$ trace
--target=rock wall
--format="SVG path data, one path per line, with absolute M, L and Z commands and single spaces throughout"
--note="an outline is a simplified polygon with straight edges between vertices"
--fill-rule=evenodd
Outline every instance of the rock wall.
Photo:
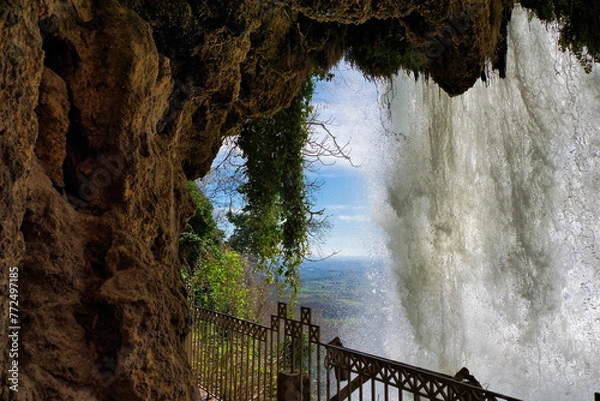
M 2 135 L 5 200 L 2 235 L 3 253 L 2 266 L 19 266 L 19 400 L 151 399 L 194 399 L 197 395 L 179 342 L 185 334 L 185 307 L 177 261 L 177 236 L 191 210 L 178 151 L 178 137 L 160 137 L 155 127 L 167 109 L 173 86 L 169 60 L 157 53 L 150 28 L 135 12 L 112 3 L 100 8 L 85 3 L 57 2 L 35 7 L 14 3 L 7 7 L 6 21 L 14 22 L 12 27 L 3 26 L 2 71 L 3 102 Z
M 415 45 L 428 47 L 426 33 L 441 31 L 449 13 L 434 18 L 428 2 L 398 6 L 396 2 L 358 2 L 323 5 L 304 1 L 276 5 L 256 0 L 239 1 L 83 0 L 4 0 L 0 5 L 0 209 L 1 322 L 7 333 L 17 332 L 18 340 L 0 341 L 0 400 L 199 400 L 199 395 L 181 345 L 187 332 L 185 303 L 178 261 L 177 238 L 193 211 L 185 181 L 205 174 L 224 136 L 235 134 L 246 117 L 273 112 L 287 105 L 310 72 L 325 71 L 343 56 L 345 23 L 361 23 L 369 18 L 405 17 Z M 466 29 L 460 33 L 460 43 L 481 43 L 482 32 L 489 36 L 489 23 L 484 30 Z M 471 62 L 480 72 L 482 60 L 489 56 L 483 46 L 474 46 Z M 10 278 L 18 290 L 12 292 L 17 320 L 9 314 Z M 13 364 L 18 363 L 18 393 L 10 389 Z M 436 62 L 447 56 L 458 57 L 454 50 L 441 53 Z M 456 84 L 450 71 L 449 85 L 465 89 L 465 83 Z M 490 20 L 489 5 L 483 16 Z

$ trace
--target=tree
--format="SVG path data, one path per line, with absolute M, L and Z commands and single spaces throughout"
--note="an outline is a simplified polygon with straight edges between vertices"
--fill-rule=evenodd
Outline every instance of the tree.
M 239 136 L 228 139 L 210 174 L 201 181 L 212 203 L 228 210 L 227 221 L 234 230 L 227 242 L 239 253 L 269 282 L 282 281 L 297 291 L 299 282 L 298 268 L 303 261 L 310 260 L 309 239 L 312 244 L 321 240 L 330 226 L 324 209 L 316 211 L 313 195 L 321 186 L 320 180 L 308 180 L 305 172 L 316 169 L 318 164 L 329 165 L 331 157 L 344 159 L 352 164 L 349 154 L 348 143 L 340 143 L 327 126 L 332 122 L 319 120 L 311 105 L 315 82 L 329 77 L 308 78 L 301 91 L 287 108 L 273 115 L 260 116 L 246 121 Z
M 223 241 L 223 232 L 219 230 L 212 216 L 213 207 L 209 200 L 200 192 L 194 182 L 190 181 L 188 185 L 194 202 L 196 206 L 196 213 L 190 220 L 185 230 L 180 236 L 179 243 L 180 259 L 182 266 L 182 274 L 187 287 L 191 289 L 194 299 L 195 305 L 245 318 L 255 318 L 257 313 L 253 304 L 252 290 L 246 281 L 245 260 Z
M 229 213 L 229 220 L 236 226 L 230 242 L 237 251 L 252 256 L 259 270 L 264 271 L 271 280 L 281 277 L 293 288 L 297 291 L 299 283 L 298 268 L 308 254 L 308 240 L 311 224 L 316 224 L 323 211 L 313 211 L 313 205 L 307 192 L 303 152 L 309 137 L 309 122 L 312 111 L 310 103 L 314 89 L 313 81 L 309 79 L 304 84 L 300 94 L 296 96 L 289 107 L 271 116 L 265 116 L 252 119 L 245 124 L 237 141 L 245 163 L 242 169 L 246 182 L 238 188 L 245 201 L 245 206 L 240 213 Z

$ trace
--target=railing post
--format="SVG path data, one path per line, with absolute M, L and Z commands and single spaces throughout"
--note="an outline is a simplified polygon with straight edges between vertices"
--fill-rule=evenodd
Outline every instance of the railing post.
M 286 371 L 277 373 L 277 401 L 310 401 L 310 380 L 307 374 L 300 371 Z
M 600 401 L 600 393 L 595 393 L 595 397 L 594 401 Z

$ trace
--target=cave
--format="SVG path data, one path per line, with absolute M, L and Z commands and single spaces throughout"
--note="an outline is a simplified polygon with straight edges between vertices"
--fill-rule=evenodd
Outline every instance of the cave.
M 10 364 L 18 363 L 18 400 L 200 400 L 200 396 L 181 343 L 186 333 L 187 307 L 183 292 L 178 253 L 178 236 L 194 212 L 186 181 L 205 175 L 224 137 L 237 134 L 247 118 L 272 114 L 289 105 L 308 75 L 326 72 L 343 57 L 347 47 L 346 28 L 350 23 L 357 38 L 361 24 L 373 19 L 391 19 L 401 24 L 406 37 L 415 51 L 423 52 L 432 45 L 423 28 L 440 33 L 448 23 L 447 9 L 436 10 L 432 2 L 358 1 L 335 0 L 327 4 L 334 13 L 308 2 L 266 3 L 258 0 L 200 1 L 131 1 L 53 0 L 33 4 L 25 0 L 10 0 L 0 5 L 0 173 L 0 258 L 3 267 L 0 295 L 8 300 L 9 270 L 18 278 L 18 312 L 13 323 L 6 307 L 0 315 L 4 327 L 19 327 L 19 348 L 13 359 L 0 358 L 0 378 L 7 384 Z M 485 10 L 468 22 L 473 27 L 445 41 L 450 50 L 421 66 L 451 94 L 463 93 L 479 78 L 486 59 L 494 58 L 498 36 L 490 22 L 489 1 L 469 0 L 467 4 Z M 8 386 L 0 387 L 0 399 L 15 399 L 16 392 Z M 8 341 L 0 343 L 0 355 L 9 355 Z M 466 78 L 464 65 L 472 75 Z

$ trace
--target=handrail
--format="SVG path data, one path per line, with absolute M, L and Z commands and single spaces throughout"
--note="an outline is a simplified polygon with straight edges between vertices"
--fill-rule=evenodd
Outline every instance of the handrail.
M 460 380 L 456 377 L 344 347 L 339 342 L 321 343 L 320 328 L 311 322 L 311 309 L 302 307 L 299 321 L 291 318 L 284 303 L 279 303 L 277 313 L 271 316 L 270 327 L 221 313 L 196 307 L 192 311 L 192 330 L 185 344 L 191 366 L 197 372 L 199 383 L 212 398 L 227 401 L 248 401 L 252 400 L 279 401 L 338 401 L 356 399 L 367 399 L 378 400 L 382 394 L 385 401 L 404 400 L 408 399 L 417 400 L 455 401 L 469 400 L 520 401 L 515 398 L 503 395 Z
M 475 396 L 482 397 L 487 400 L 521 401 L 517 399 L 460 381 L 452 376 L 418 367 L 389 359 L 383 358 L 356 350 L 329 344 L 323 344 L 329 351 L 330 359 L 326 361 L 326 366 L 330 369 L 345 369 L 352 373 L 374 380 L 389 382 L 394 381 L 395 386 L 405 386 L 401 389 L 408 391 L 416 391 L 419 395 L 430 396 L 442 392 L 444 386 L 456 392 L 466 392 Z M 435 391 L 428 393 L 421 393 L 420 389 L 425 388 L 412 382 L 413 386 L 408 386 L 410 379 L 415 377 L 426 378 L 431 382 L 437 381 Z M 406 377 L 393 376 L 397 372 L 401 373 Z

